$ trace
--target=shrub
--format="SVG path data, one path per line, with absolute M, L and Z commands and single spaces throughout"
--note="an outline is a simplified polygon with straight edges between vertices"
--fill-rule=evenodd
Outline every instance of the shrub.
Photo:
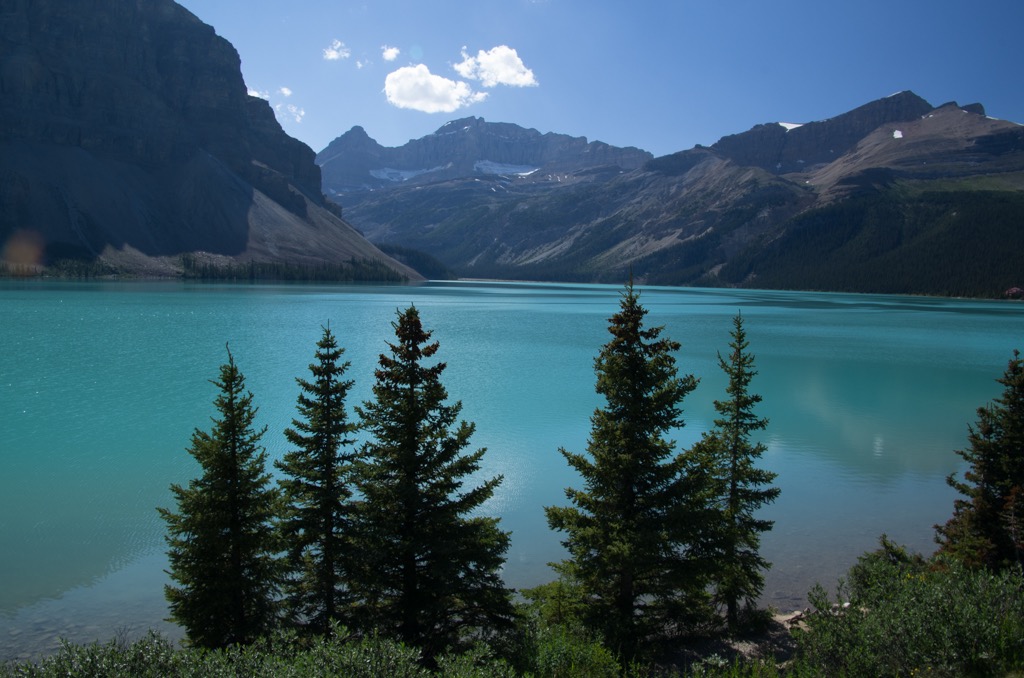
M 611 652 L 602 645 L 599 641 L 583 632 L 579 627 L 553 626 L 541 630 L 537 639 L 534 675 L 538 678 L 618 678 L 621 674 L 620 666 Z
M 183 675 L 179 670 L 183 663 L 182 656 L 171 643 L 153 631 L 131 644 L 115 640 L 102 644 L 76 645 L 63 641 L 57 653 L 42 660 L 37 664 L 29 663 L 18 663 L 0 664 L 0 676 L 6 677 L 46 678 L 52 676 L 125 676 L 158 677 L 172 675 Z
M 245 646 L 233 646 L 224 650 L 176 649 L 171 643 L 152 632 L 141 640 L 128 644 L 113 641 L 106 644 L 77 645 L 65 643 L 57 653 L 35 664 L 27 663 L 0 665 L 0 678 L 113 677 L 178 678 L 236 678 L 325 677 L 342 676 L 349 678 L 426 678 L 433 675 L 419 665 L 420 651 L 394 641 L 373 636 L 350 642 L 339 640 L 347 634 L 334 630 L 338 635 L 299 642 L 294 635 L 280 635 Z M 468 678 L 474 675 L 504 675 L 495 671 L 470 673 L 465 672 L 450 675 Z
M 823 675 L 874 676 L 897 676 L 923 672 L 937 676 L 996 675 L 1024 667 L 1024 576 L 1019 569 L 996 573 L 980 570 L 969 570 L 958 563 L 929 562 L 910 554 L 882 537 L 882 549 L 861 557 L 850 573 L 849 583 L 841 581 L 835 604 L 819 585 L 809 595 L 816 612 L 808 619 L 808 631 L 798 634 L 802 662 Z

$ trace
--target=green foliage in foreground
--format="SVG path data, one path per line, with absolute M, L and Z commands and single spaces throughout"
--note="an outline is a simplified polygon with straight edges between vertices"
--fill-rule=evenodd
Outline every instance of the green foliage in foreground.
M 850 571 L 848 582 L 840 582 L 838 598 L 834 604 L 819 586 L 810 594 L 816 613 L 809 618 L 809 629 L 799 635 L 802 664 L 824 676 L 907 676 L 917 674 L 939 676 L 982 676 L 1001 675 L 1024 669 L 1024 576 L 1019 568 L 996 573 L 981 569 L 969 570 L 958 562 L 926 561 L 882 537 L 880 550 L 864 555 Z
M 607 650 L 567 629 L 558 629 L 542 637 L 531 647 L 529 674 L 519 673 L 484 646 L 479 645 L 462 654 L 446 654 L 437 658 L 438 669 L 434 672 L 421 667 L 419 651 L 401 643 L 376 636 L 346 640 L 346 630 L 336 626 L 331 636 L 302 641 L 293 634 L 284 634 L 246 646 L 234 646 L 224 650 L 178 649 L 170 642 L 154 633 L 130 644 L 114 641 L 104 644 L 81 645 L 65 644 L 58 653 L 36 664 L 28 663 L 0 665 L 0 678 L 24 677 L 43 678 L 71 676 L 210 677 L 230 677 L 331 676 L 361 678 L 415 678 L 433 676 L 456 678 L 512 678 L 519 675 L 567 678 L 616 678 L 622 674 L 618 664 Z
M 293 632 L 226 650 L 181 649 L 153 633 L 131 644 L 117 641 L 86 646 L 65 644 L 59 652 L 36 663 L 0 664 L 0 678 L 79 676 L 189 677 L 194 676 L 301 676 L 494 677 L 532 676 L 536 678 L 679 676 L 754 678 L 829 676 L 971 676 L 1012 675 L 1024 671 L 1024 576 L 1019 569 L 996 574 L 912 555 L 882 537 L 882 549 L 861 557 L 839 589 L 839 598 L 834 601 L 819 587 L 811 593 L 815 611 L 808 617 L 806 630 L 796 632 L 799 649 L 796 658 L 782 665 L 768 660 L 732 660 L 712 655 L 687 668 L 622 666 L 606 647 L 574 621 L 573 589 L 558 581 L 538 588 L 523 610 L 518 647 L 510 654 L 478 645 L 463 653 L 439 655 L 435 673 L 422 667 L 418 649 L 376 636 L 355 638 L 337 626 L 330 637 L 298 638 Z
M 73 676 L 218 677 L 343 676 L 373 678 L 383 676 L 406 678 L 431 675 L 417 664 L 419 652 L 398 643 L 373 637 L 347 643 L 340 640 L 321 638 L 305 646 L 298 644 L 293 636 L 282 636 L 243 647 L 235 646 L 225 650 L 176 649 L 171 643 L 152 633 L 142 639 L 130 644 L 114 642 L 84 646 L 65 644 L 58 654 L 47 658 L 37 665 L 21 664 L 0 668 L 0 676 L 52 677 Z M 446 658 L 447 664 L 460 670 L 447 676 L 502 675 L 499 671 L 492 674 L 476 673 L 467 670 L 465 658 Z

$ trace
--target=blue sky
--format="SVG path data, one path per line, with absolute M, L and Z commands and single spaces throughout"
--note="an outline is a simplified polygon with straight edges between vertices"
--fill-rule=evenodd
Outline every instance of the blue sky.
M 763 122 L 806 122 L 830 117 L 895 92 L 910 89 L 934 104 L 983 102 L 990 116 L 1024 123 L 1024 3 L 1020 0 L 670 0 L 245 0 L 178 0 L 239 50 L 247 88 L 271 102 L 285 131 L 318 151 L 356 124 L 384 146 L 396 146 L 430 133 L 451 119 L 472 116 L 643 149 L 662 155 L 714 142 Z

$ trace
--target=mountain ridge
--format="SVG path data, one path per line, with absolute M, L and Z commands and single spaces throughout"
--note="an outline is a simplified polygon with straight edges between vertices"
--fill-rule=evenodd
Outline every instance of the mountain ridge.
M 494 123 L 475 116 L 447 121 L 433 133 L 397 147 L 384 147 L 369 137 L 361 126 L 355 126 L 334 140 L 315 157 L 323 175 L 324 192 L 330 196 L 343 196 L 348 193 L 389 187 L 398 184 L 419 184 L 474 175 L 522 175 L 555 176 L 583 168 L 617 167 L 623 170 L 636 169 L 654 156 L 636 147 L 619 148 L 597 141 L 550 132 L 545 134 L 510 123 Z
M 1024 126 L 987 117 L 982 104 L 934 106 L 907 90 L 826 119 L 797 126 L 772 122 L 703 146 L 644 161 L 639 167 L 564 162 L 557 177 L 536 172 L 488 174 L 464 167 L 460 173 L 424 174 L 367 188 L 332 189 L 325 171 L 325 193 L 344 204 L 347 216 L 373 241 L 418 249 L 436 257 L 461 276 L 619 283 L 632 271 L 638 281 L 666 284 L 776 287 L 995 297 L 1024 279 L 1024 256 L 997 243 L 1019 232 L 1024 206 Z M 833 261 L 830 272 L 804 266 L 780 249 L 783 245 L 803 255 Z M 844 235 L 823 239 L 809 234 L 829 229 L 833 219 L 844 224 Z M 833 249 L 809 253 L 799 237 Z M 860 271 L 874 270 L 882 284 L 858 278 Z M 873 238 L 888 244 L 881 248 L 855 244 Z M 443 167 L 444 155 L 418 159 Z M 891 214 L 888 223 L 877 222 L 876 213 Z M 933 275 L 929 258 L 945 268 Z M 886 260 L 884 275 L 875 269 Z M 999 209 L 985 211 L 986 201 Z M 344 163 L 341 153 L 331 163 Z

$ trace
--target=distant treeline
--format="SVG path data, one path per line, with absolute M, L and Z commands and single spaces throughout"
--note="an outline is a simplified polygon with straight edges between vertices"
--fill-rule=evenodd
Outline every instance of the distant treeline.
M 203 260 L 193 254 L 184 254 L 179 257 L 182 278 L 189 280 L 209 281 L 288 282 L 407 282 L 407 278 L 380 261 L 365 259 L 350 259 L 344 262 L 304 264 L 279 262 L 260 262 L 216 263 Z M 132 278 L 139 277 L 136 273 L 126 274 L 116 267 L 98 259 L 69 258 L 55 260 L 45 265 L 20 265 L 0 261 L 0 277 L 49 277 L 80 280 L 122 277 Z
M 70 279 L 89 279 L 109 277 L 119 275 L 117 269 L 101 261 L 85 259 L 69 258 L 55 260 L 45 266 L 34 264 L 14 264 L 0 260 L 0 278 L 52 277 Z
M 385 254 L 413 269 L 429 280 L 452 280 L 457 277 L 453 271 L 435 257 L 421 251 L 391 243 L 375 243 L 376 247 Z
M 327 263 L 305 264 L 278 262 L 259 262 L 255 261 L 227 264 L 212 263 L 199 260 L 194 254 L 181 255 L 182 275 L 187 279 L 210 281 L 249 281 L 256 282 L 279 281 L 324 282 L 405 282 L 407 278 L 389 268 L 383 262 L 365 259 L 352 259 L 339 263 Z

